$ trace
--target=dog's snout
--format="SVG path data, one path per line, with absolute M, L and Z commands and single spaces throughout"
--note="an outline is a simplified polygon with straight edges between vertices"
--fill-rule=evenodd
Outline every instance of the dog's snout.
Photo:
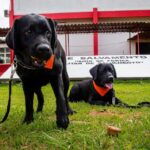
M 37 46 L 37 51 L 41 53 L 45 52 L 49 52 L 50 50 L 50 49 L 49 45 L 45 44 L 41 44 Z
M 113 82 L 114 79 L 113 76 L 109 76 L 108 79 L 109 82 Z

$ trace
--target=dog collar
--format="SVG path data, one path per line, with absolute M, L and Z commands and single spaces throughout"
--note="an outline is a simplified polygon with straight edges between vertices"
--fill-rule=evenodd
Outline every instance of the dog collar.
M 47 62 L 45 63 L 44 68 L 48 69 L 52 69 L 53 68 L 54 60 L 55 56 L 53 55 L 51 55 L 51 56 Z
M 106 87 L 106 88 L 101 87 L 96 84 L 94 80 L 93 81 L 93 86 L 95 90 L 96 90 L 99 95 L 104 96 L 107 94 L 110 89 Z

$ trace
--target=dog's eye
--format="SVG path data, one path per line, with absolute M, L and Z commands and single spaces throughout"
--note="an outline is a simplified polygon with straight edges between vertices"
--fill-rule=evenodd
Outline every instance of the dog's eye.
M 46 35 L 49 39 L 51 36 L 51 32 L 47 30 L 46 33 Z
M 32 32 L 31 30 L 26 30 L 28 31 L 25 31 L 24 35 L 25 33 L 25 36 L 29 36 Z

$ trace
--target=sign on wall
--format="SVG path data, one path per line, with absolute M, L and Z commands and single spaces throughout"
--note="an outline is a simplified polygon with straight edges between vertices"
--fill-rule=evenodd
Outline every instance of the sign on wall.
M 99 63 L 113 63 L 116 69 L 117 75 L 119 78 L 145 78 L 150 77 L 150 55 L 101 55 L 98 56 L 68 56 L 67 59 L 67 67 L 70 78 L 86 78 L 91 77 L 89 73 L 90 68 Z
M 92 77 L 91 76 L 89 72 L 89 71 L 91 68 L 99 63 L 113 63 L 116 69 L 118 79 L 119 78 L 150 78 L 150 55 L 100 55 L 98 56 L 68 56 L 67 59 L 67 70 L 70 78 L 73 79 L 79 79 Z M 0 78 L 1 79 L 9 79 L 11 70 L 11 66 Z M 18 76 L 15 74 L 14 78 L 18 80 Z

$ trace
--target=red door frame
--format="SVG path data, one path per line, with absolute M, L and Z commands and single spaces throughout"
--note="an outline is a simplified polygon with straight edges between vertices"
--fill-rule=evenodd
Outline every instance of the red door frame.
M 93 8 L 93 11 L 89 12 L 76 12 L 54 13 L 50 13 L 40 14 L 45 16 L 49 18 L 51 18 L 57 20 L 70 20 L 85 19 L 89 19 L 93 21 L 93 23 L 98 23 L 99 18 L 129 18 L 150 17 L 150 10 L 129 10 L 107 11 L 98 11 L 98 9 L 97 8 Z M 12 27 L 12 25 L 15 19 L 21 17 L 21 15 L 15 15 L 14 12 L 14 0 L 10 0 L 10 19 L 10 27 Z M 93 47 L 94 47 L 93 51 L 94 55 L 98 55 L 98 33 L 96 32 L 97 33 L 93 33 Z M 11 63 L 13 59 L 13 53 L 11 50 Z

